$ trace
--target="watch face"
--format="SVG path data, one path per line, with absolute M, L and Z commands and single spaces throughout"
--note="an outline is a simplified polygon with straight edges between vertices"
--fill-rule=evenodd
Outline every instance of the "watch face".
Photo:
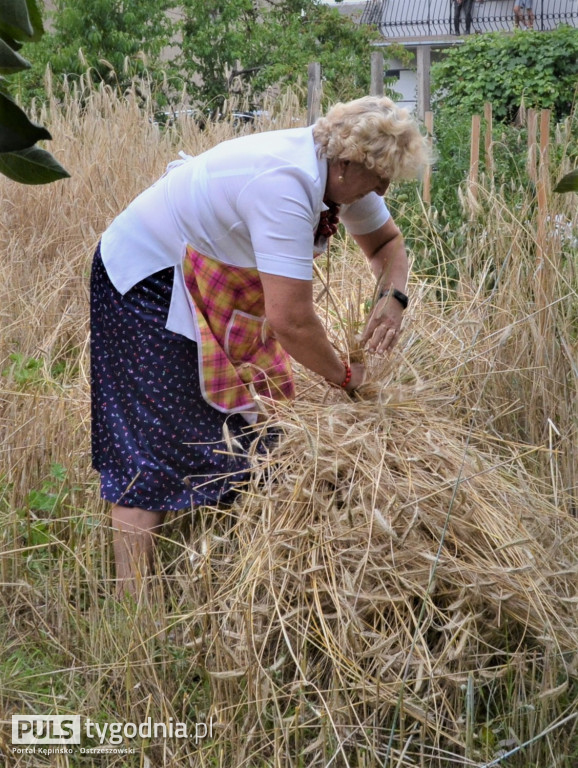
M 390 294 L 391 293 L 393 297 L 401 303 L 404 309 L 406 309 L 408 305 L 408 297 L 403 293 L 397 289 L 390 290 L 386 289 L 378 294 L 378 300 Z

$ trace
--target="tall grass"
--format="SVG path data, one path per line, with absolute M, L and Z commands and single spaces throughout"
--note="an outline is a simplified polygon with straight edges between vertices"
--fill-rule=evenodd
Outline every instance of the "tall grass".
M 139 600 L 118 602 L 114 597 L 108 522 L 89 457 L 88 284 L 91 255 L 105 225 L 182 150 L 195 154 L 232 135 L 235 129 L 225 121 L 202 128 L 185 118 L 166 131 L 150 121 L 135 97 L 118 98 L 104 87 L 48 104 L 41 121 L 50 124 L 54 151 L 72 179 L 45 187 L 22 187 L 0 178 L 0 317 L 0 416 L 1 745 L 7 765 L 402 766 L 494 765 L 571 768 L 578 760 L 576 687 L 578 527 L 576 521 L 577 352 L 575 247 L 560 235 L 560 215 L 577 236 L 576 210 L 570 197 L 550 196 L 547 246 L 537 258 L 535 201 L 525 189 L 519 208 L 509 207 L 507 191 L 482 183 L 477 216 L 463 226 L 464 249 L 451 255 L 459 277 L 450 292 L 442 279 L 413 273 L 411 305 L 398 351 L 388 360 L 367 359 L 372 380 L 360 397 L 350 401 L 301 371 L 299 400 L 274 410 L 286 436 L 265 465 L 257 460 L 255 481 L 231 510 L 197 510 L 174 516 L 159 544 L 158 573 Z M 11 713 L 78 713 L 95 721 L 218 723 L 212 735 L 198 741 L 167 737 L 135 742 L 136 754 L 93 758 L 69 755 L 15 757 L 11 752 Z M 319 308 L 339 348 L 352 347 L 372 288 L 369 274 L 351 241 L 337 240 L 322 268 Z M 441 274 L 449 270 L 448 249 L 429 211 L 414 212 L 422 243 L 436 256 Z M 303 119 L 286 99 L 258 129 L 294 125 Z

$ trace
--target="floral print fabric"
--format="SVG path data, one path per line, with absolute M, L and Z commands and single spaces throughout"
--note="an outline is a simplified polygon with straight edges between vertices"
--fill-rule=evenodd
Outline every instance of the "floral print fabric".
M 235 484 L 246 479 L 249 465 L 246 452 L 255 434 L 241 414 L 222 414 L 204 400 L 199 383 L 196 343 L 165 328 L 173 281 L 173 267 L 160 271 L 138 284 L 123 296 L 114 287 L 109 279 L 97 248 L 91 278 L 91 374 L 92 396 L 92 447 L 93 467 L 101 474 L 101 497 L 113 503 L 150 510 L 178 510 L 228 499 L 234 495 Z M 223 437 L 224 423 L 238 443 L 232 456 Z

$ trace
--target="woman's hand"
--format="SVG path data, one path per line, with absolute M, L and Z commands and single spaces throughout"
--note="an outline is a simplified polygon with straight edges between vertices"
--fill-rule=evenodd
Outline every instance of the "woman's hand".
M 360 363 L 351 363 L 350 367 L 351 369 L 351 378 L 347 386 L 344 388 L 347 393 L 351 393 L 365 383 L 366 371 L 365 366 Z
M 403 306 L 392 294 L 388 294 L 378 301 L 367 323 L 361 338 L 362 345 L 367 345 L 369 352 L 380 354 L 390 353 L 396 344 L 400 335 L 403 312 Z
M 386 223 L 372 233 L 353 236 L 366 255 L 379 286 L 389 291 L 396 288 L 404 293 L 408 275 L 408 262 L 402 235 L 400 231 L 390 217 Z M 390 293 L 377 302 L 363 332 L 361 341 L 371 352 L 382 354 L 391 352 L 398 340 L 400 333 L 404 306 Z

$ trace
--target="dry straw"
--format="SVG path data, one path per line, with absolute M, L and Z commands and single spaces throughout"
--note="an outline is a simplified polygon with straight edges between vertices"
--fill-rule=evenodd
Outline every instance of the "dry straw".
M 537 489 L 523 462 L 536 449 L 499 440 L 475 426 L 471 413 L 443 369 L 460 367 L 464 358 L 481 352 L 487 342 L 475 342 L 475 329 L 444 319 L 425 298 L 407 320 L 406 338 L 392 360 L 370 360 L 371 381 L 352 399 L 302 374 L 302 394 L 294 404 L 276 407 L 272 422 L 281 428 L 281 439 L 267 460 L 259 460 L 253 484 L 245 492 L 226 546 L 218 543 L 204 567 L 211 566 L 210 620 L 188 617 L 197 648 L 201 643 L 214 687 L 214 706 L 224 724 L 238 721 L 240 703 L 249 708 L 242 728 L 254 737 L 244 741 L 249 754 L 274 738 L 288 755 L 300 744 L 307 755 L 307 765 L 326 765 L 339 754 L 343 763 L 365 752 L 395 766 L 406 744 L 406 757 L 431 745 L 430 764 L 440 765 L 444 751 L 468 757 L 468 719 L 490 718 L 486 692 L 500 686 L 529 652 L 561 654 L 578 646 L 576 618 L 576 524 Z M 541 695 L 561 696 L 568 688 L 568 672 L 563 672 L 563 682 Z M 194 594 L 202 605 L 209 597 Z
M 567 244 L 556 233 L 556 215 L 576 231 L 576 213 L 567 200 L 551 199 L 551 230 L 537 271 L 531 199 L 512 211 L 499 189 L 478 190 L 480 219 L 467 223 L 452 265 L 432 213 L 421 211 L 422 238 L 440 271 L 458 270 L 455 288 L 413 273 L 411 301 L 399 347 L 389 359 L 368 358 L 369 384 L 353 399 L 300 371 L 298 400 L 288 405 L 267 404 L 282 435 L 267 457 L 255 454 L 255 475 L 231 510 L 194 510 L 192 529 L 174 524 L 160 545 L 160 582 L 139 605 L 117 605 L 112 598 L 108 523 L 89 464 L 87 316 L 90 255 L 104 226 L 183 149 L 194 154 L 233 134 L 226 121 L 203 129 L 190 119 L 164 131 L 144 117 L 134 97 L 119 100 L 109 89 L 86 90 L 48 108 L 54 152 L 72 174 L 71 180 L 40 189 L 19 187 L 0 178 L 0 289 L 1 581 L 2 639 L 0 705 L 6 716 L 19 710 L 75 712 L 100 719 L 140 722 L 148 716 L 193 721 L 212 715 L 220 725 L 216 736 L 199 747 L 173 739 L 143 745 L 134 765 L 241 766 L 408 766 L 493 765 L 508 754 L 508 765 L 568 768 L 575 753 L 578 529 L 575 518 L 576 368 L 576 274 Z M 330 263 L 321 263 L 318 307 L 340 352 L 353 352 L 373 283 L 352 242 L 334 243 Z M 56 499 L 52 513 L 33 504 L 31 490 Z M 296 123 L 276 112 L 273 127 Z

